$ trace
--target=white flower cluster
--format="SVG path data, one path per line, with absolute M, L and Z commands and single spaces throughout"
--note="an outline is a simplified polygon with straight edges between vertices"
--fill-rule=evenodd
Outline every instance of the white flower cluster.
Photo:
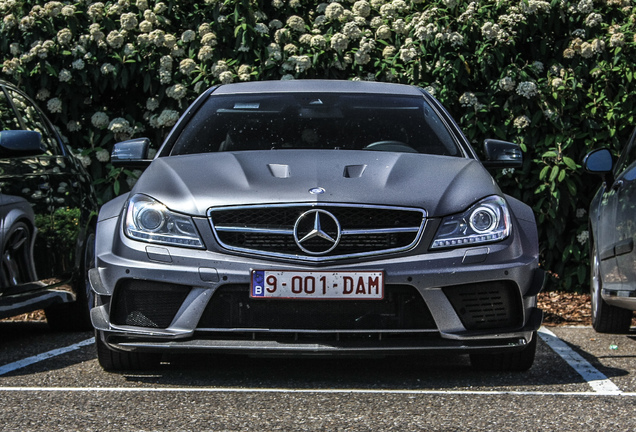
M 593 0 L 581 0 L 577 3 L 576 7 L 576 11 L 579 13 L 584 14 L 588 14 L 594 10 L 594 7 Z
M 581 231 L 577 236 L 577 241 L 580 243 L 578 244 L 584 245 L 589 239 L 589 231 L 585 230 L 583 231 Z
M 510 92 L 514 90 L 516 86 L 516 83 L 512 77 L 508 76 L 506 76 L 499 81 L 499 88 L 507 92 Z
M 76 132 L 81 130 L 82 128 L 82 123 L 76 120 L 71 120 L 66 125 L 69 132 Z
M 91 157 L 84 153 L 87 151 L 85 150 L 80 149 L 78 153 L 75 154 L 75 156 L 85 168 L 88 168 L 91 164 L 92 162 Z
M 283 69 L 288 70 L 295 70 L 297 73 L 301 73 L 309 69 L 312 65 L 311 58 L 306 55 L 291 55 L 288 59 L 283 65 Z
M 529 99 L 538 95 L 538 89 L 537 84 L 531 81 L 525 81 L 518 84 L 516 90 L 517 94 L 526 98 Z
M 612 35 L 610 39 L 610 47 L 621 47 L 625 45 L 625 37 L 624 33 L 617 32 L 613 34 Z
M 542 12 L 550 12 L 550 2 L 541 0 L 527 0 L 529 1 L 522 0 L 519 4 L 520 11 L 525 15 L 535 15 Z M 583 0 L 581 1 L 587 1 Z
M 65 69 L 61 69 L 59 73 L 58 74 L 58 78 L 60 82 L 67 82 L 71 81 L 72 77 L 71 73 L 69 70 Z
M 564 86 L 564 80 L 558 77 L 556 77 L 551 80 L 551 86 L 552 86 L 554 91 L 558 90 Z
M 486 22 L 481 28 L 481 32 L 485 39 L 487 40 L 491 40 L 496 39 L 498 35 L 501 30 L 498 24 L 495 24 L 491 22 Z
M 69 44 L 71 41 L 73 36 L 71 30 L 67 28 L 65 28 L 57 32 L 57 40 L 59 44 L 64 46 Z
M 121 33 L 117 30 L 112 30 L 107 36 L 106 41 L 111 48 L 117 49 L 122 47 L 124 43 L 124 37 L 122 33 Z
M 603 22 L 603 17 L 601 14 L 597 13 L 591 13 L 585 18 L 585 23 L 587 27 L 595 27 L 599 25 Z
M 41 88 L 36 94 L 36 99 L 40 101 L 44 101 L 48 99 L 50 96 L 50 92 L 49 90 L 45 88 Z
M 166 96 L 167 96 L 176 100 L 180 100 L 186 96 L 187 88 L 181 84 L 174 84 L 176 85 L 171 86 L 166 89 Z
M 146 102 L 146 108 L 148 111 L 152 111 L 156 110 L 159 106 L 159 102 L 157 98 L 148 98 Z
M 103 129 L 107 127 L 110 123 L 110 121 L 109 117 L 106 113 L 102 112 L 97 112 L 92 115 L 91 119 L 91 123 L 95 128 L 99 129 Z
M 115 118 L 108 124 L 108 129 L 116 135 L 130 135 L 133 133 L 133 129 L 130 125 L 129 121 L 123 118 Z
M 462 106 L 467 107 L 473 107 L 478 105 L 479 103 L 477 98 L 475 94 L 471 92 L 465 92 L 460 96 L 459 101 Z
M 244 64 L 239 67 L 238 72 L 239 80 L 242 81 L 250 81 L 251 77 L 252 70 L 251 66 Z
M 105 149 L 98 149 L 100 150 L 96 151 L 95 156 L 98 161 L 102 163 L 105 163 L 109 161 L 110 157 L 110 153 Z
M 404 45 L 400 48 L 399 52 L 399 56 L 403 63 L 407 63 L 411 62 L 417 57 L 418 53 L 414 46 L 412 46 L 412 40 L 407 38 Z
M 474 15 L 477 10 L 479 6 L 479 5 L 476 1 L 472 1 L 468 6 L 466 10 L 458 17 L 458 21 L 462 23 L 465 22 L 469 22 L 473 20 Z
M 302 33 L 305 31 L 305 24 L 304 20 L 300 17 L 296 15 L 293 15 L 288 18 L 286 23 L 288 27 L 297 32 Z
M 514 121 L 513 123 L 515 128 L 520 129 L 524 129 L 531 125 L 531 121 L 530 118 L 525 115 L 521 115 L 523 116 L 518 116 Z
M 331 37 L 330 44 L 331 48 L 338 52 L 342 52 L 348 48 L 349 40 L 344 34 L 340 33 L 336 33 Z
M 115 66 L 109 63 L 103 63 L 101 67 L 100 66 L 100 70 L 103 76 L 104 75 L 113 74 L 116 70 Z
M 55 97 L 56 98 L 51 98 L 47 103 L 47 109 L 52 113 L 61 113 L 63 107 L 62 102 L 59 98 Z
M 583 41 L 579 38 L 575 38 L 563 52 L 563 56 L 568 59 L 573 58 L 577 53 L 584 58 L 589 58 L 596 54 L 602 53 L 605 49 L 605 42 L 600 39 L 595 39 L 591 42 Z
M 360 65 L 365 65 L 371 61 L 371 54 L 375 47 L 375 40 L 363 37 L 360 42 L 359 48 L 355 55 L 355 62 Z
M 151 126 L 157 128 L 172 127 L 178 121 L 179 115 L 178 111 L 172 110 L 167 109 L 162 111 L 160 115 L 151 117 L 150 122 Z

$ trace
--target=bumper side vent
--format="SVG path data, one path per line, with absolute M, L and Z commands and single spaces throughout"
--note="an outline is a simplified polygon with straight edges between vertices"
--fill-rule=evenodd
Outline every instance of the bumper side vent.
M 118 325 L 125 325 L 156 328 L 167 328 L 171 323 L 174 317 L 189 293 L 191 288 L 186 286 L 149 281 L 131 280 L 125 280 L 116 287 L 111 309 L 111 323 Z
M 523 319 L 522 305 L 518 290 L 513 282 L 507 281 L 497 281 L 454 286 L 443 288 L 443 292 L 447 297 L 467 330 L 482 330 L 500 328 L 512 328 L 521 326 Z

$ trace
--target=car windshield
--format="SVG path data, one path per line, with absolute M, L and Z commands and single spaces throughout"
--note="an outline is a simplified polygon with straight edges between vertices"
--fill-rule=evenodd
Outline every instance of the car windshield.
M 171 152 L 175 155 L 215 152 L 286 149 L 330 149 L 390 151 L 457 156 L 462 155 L 458 145 L 441 119 L 423 97 L 384 95 L 319 93 L 281 93 L 277 94 L 248 94 L 211 96 L 192 118 L 177 140 Z

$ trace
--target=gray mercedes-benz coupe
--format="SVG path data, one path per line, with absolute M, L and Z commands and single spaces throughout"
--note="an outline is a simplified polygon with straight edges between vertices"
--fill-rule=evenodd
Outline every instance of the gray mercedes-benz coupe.
M 455 122 L 435 98 L 415 86 L 367 82 L 301 80 L 240 83 L 211 87 L 187 109 L 152 160 L 147 159 L 149 140 L 137 138 L 114 146 L 113 164 L 147 167 L 131 191 L 105 204 L 100 212 L 96 236 L 96 266 L 88 275 L 97 301 L 91 312 L 100 364 L 107 370 L 154 368 L 165 352 L 207 352 L 261 355 L 381 355 L 447 352 L 468 353 L 474 368 L 524 371 L 533 364 L 542 312 L 536 307 L 536 297 L 543 285 L 543 271 L 539 267 L 536 223 L 530 207 L 501 192 L 486 168 L 519 167 L 523 156 L 517 145 L 497 140 L 485 140 L 485 161 L 481 161 Z

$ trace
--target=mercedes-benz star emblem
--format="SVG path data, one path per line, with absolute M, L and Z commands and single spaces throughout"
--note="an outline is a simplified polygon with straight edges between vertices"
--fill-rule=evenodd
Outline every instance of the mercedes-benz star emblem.
M 294 227 L 294 239 L 299 248 L 305 252 L 312 255 L 323 255 L 333 250 L 338 245 L 341 235 L 341 227 L 338 221 L 334 215 L 327 211 L 318 209 L 314 209 L 303 213 L 297 220 Z
M 325 189 L 321 187 L 316 187 L 309 189 L 309 193 L 314 195 L 323 194 L 325 193 Z

